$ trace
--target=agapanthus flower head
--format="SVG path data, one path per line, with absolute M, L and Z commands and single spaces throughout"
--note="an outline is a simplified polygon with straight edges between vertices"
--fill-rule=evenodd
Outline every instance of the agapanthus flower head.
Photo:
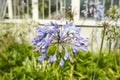
M 84 5 L 82 5 L 86 8 L 83 10 L 82 11 L 82 12 L 86 18 L 87 17 L 90 16 L 95 18 L 96 19 L 103 19 L 105 16 L 104 12 L 104 8 L 102 4 L 100 3 L 102 2 L 97 2 L 90 0 L 91 1 L 86 1 Z
M 64 62 L 65 60 L 69 60 L 73 63 L 74 62 L 72 58 L 72 54 L 73 55 L 79 51 L 80 49 L 86 51 L 87 49 L 86 42 L 89 40 L 86 38 L 84 38 L 80 36 L 80 29 L 79 27 L 75 27 L 74 23 L 72 22 L 64 22 L 66 23 L 62 25 L 64 26 L 60 26 L 55 22 L 48 22 L 50 23 L 45 23 L 45 27 L 43 28 L 41 27 L 37 28 L 38 34 L 34 39 L 32 42 L 36 47 L 36 49 L 32 51 L 39 51 L 43 54 L 42 55 L 38 57 L 38 61 L 42 62 L 45 58 L 46 60 L 47 53 L 48 55 L 47 51 L 49 47 L 49 46 L 54 45 L 57 47 L 54 53 L 55 54 L 53 54 L 49 57 L 48 58 L 48 63 L 53 62 L 54 62 L 58 59 L 59 59 L 60 62 L 59 65 L 62 66 L 64 65 Z M 57 59 L 57 55 L 60 55 L 60 58 L 58 58 Z M 71 51 L 68 50 L 71 49 Z

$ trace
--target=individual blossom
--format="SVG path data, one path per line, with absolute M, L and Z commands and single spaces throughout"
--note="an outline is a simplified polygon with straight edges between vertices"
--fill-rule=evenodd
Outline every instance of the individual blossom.
M 43 54 L 43 55 L 38 57 L 38 61 L 42 62 L 44 60 L 45 56 L 45 54 Z
M 65 51 L 64 60 L 67 60 L 69 56 L 69 53 L 66 47 L 64 49 Z
M 102 4 L 99 2 L 90 1 L 86 1 L 84 5 L 82 5 L 86 8 L 83 10 L 82 9 L 82 13 L 83 13 L 85 17 L 90 16 L 95 18 L 96 19 L 103 19 L 105 16 L 104 12 L 104 8 Z
M 64 65 L 64 61 L 61 57 L 59 65 L 62 66 Z
M 55 62 L 57 58 L 56 57 L 56 52 L 55 54 L 50 56 L 48 60 L 48 62 Z
M 60 61 L 59 64 L 61 66 L 63 66 L 65 61 L 65 60 L 69 60 L 73 63 L 74 62 L 72 58 L 72 54 L 73 55 L 79 51 L 80 49 L 86 51 L 87 49 L 86 42 L 88 42 L 88 39 L 86 38 L 81 37 L 80 34 L 80 28 L 78 27 L 74 27 L 76 26 L 72 23 L 74 22 L 67 22 L 67 21 L 61 26 L 59 26 L 56 22 L 52 22 L 52 21 L 48 23 L 45 23 L 44 28 L 40 27 L 37 28 L 38 34 L 34 39 L 32 42 L 36 47 L 33 51 L 40 51 L 42 53 L 41 56 L 38 57 L 38 61 L 42 62 L 42 61 L 46 59 L 46 56 L 50 53 L 47 53 L 47 51 L 49 47 L 49 46 L 54 45 L 57 47 L 54 53 L 55 54 L 50 55 L 48 58 L 48 63 L 54 62 L 58 59 Z M 68 51 L 68 46 L 71 50 L 72 51 Z M 57 58 L 57 55 L 60 55 L 60 58 Z

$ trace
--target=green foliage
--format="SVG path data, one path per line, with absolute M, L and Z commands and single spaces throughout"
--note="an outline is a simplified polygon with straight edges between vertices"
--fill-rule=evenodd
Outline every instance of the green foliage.
M 107 11 L 107 15 L 111 18 L 114 19 L 116 17 L 120 17 L 120 15 L 116 15 L 119 14 L 120 6 L 115 5 L 115 7 L 114 5 L 111 9 Z M 115 13 L 118 12 L 117 14 Z
M 47 79 L 54 80 L 94 80 L 92 79 L 99 80 L 111 80 L 111 79 L 115 80 L 119 80 L 120 78 L 120 56 L 119 54 L 114 52 L 115 53 L 110 55 L 106 53 L 100 58 L 100 61 L 98 65 L 97 65 L 96 61 L 98 60 L 99 56 L 99 54 L 94 54 L 88 51 L 88 52 L 79 51 L 74 57 L 74 63 L 69 62 L 71 61 L 66 61 L 64 66 L 62 67 L 59 66 L 59 61 L 57 61 L 53 63 L 50 64 L 45 61 L 41 63 L 37 62 L 37 56 L 41 54 L 37 53 L 33 53 L 32 51 L 33 47 L 28 44 L 24 43 L 19 43 L 14 41 L 14 38 L 7 36 L 8 37 L 4 37 L 4 41 L 6 40 L 10 41 L 5 45 L 2 51 L 2 53 L 0 53 L 0 80 L 49 80 Z M 53 52 L 56 48 L 56 46 L 52 46 L 51 44 L 51 46 L 48 50 L 49 54 L 53 54 Z M 93 75 L 96 74 L 95 76 Z
M 25 32 L 22 32 L 26 28 L 20 29 L 16 29 L 14 36 L 10 34 L 12 34 L 14 30 L 11 29 L 11 26 L 12 28 L 14 24 L 9 24 L 9 26 L 8 27 L 5 23 L 2 28 L 0 24 L 0 32 L 1 30 L 0 39 L 0 80 L 112 80 L 119 80 L 120 78 L 120 56 L 119 52 L 112 52 L 111 50 L 111 54 L 107 53 L 104 53 L 100 52 L 104 55 L 100 56 L 99 53 L 94 54 L 91 52 L 90 51 L 86 52 L 80 51 L 73 57 L 74 63 L 70 63 L 72 62 L 66 60 L 65 63 L 66 64 L 62 67 L 59 66 L 59 57 L 58 55 L 58 59 L 56 62 L 52 63 L 49 64 L 47 61 L 45 61 L 41 63 L 37 61 L 37 58 L 40 53 L 33 53 L 32 51 L 34 48 L 24 40 L 20 44 L 18 41 L 17 42 L 15 38 L 19 37 L 19 34 L 24 35 L 20 37 L 23 39 L 25 38 L 24 33 Z M 53 54 L 57 47 L 56 45 L 51 45 L 48 50 L 47 53 L 51 54 Z M 72 56 L 71 48 L 70 50 L 68 46 L 68 51 Z M 25 24 L 22 24 L 20 25 L 25 27 Z M 27 32 L 25 30 L 26 34 Z M 20 32 L 18 32 L 19 30 Z M 98 62 L 99 60 L 99 64 Z

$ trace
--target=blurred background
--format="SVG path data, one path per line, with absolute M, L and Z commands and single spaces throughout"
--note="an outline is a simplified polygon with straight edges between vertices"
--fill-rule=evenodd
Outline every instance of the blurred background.
M 84 14 L 80 12 L 84 9 L 88 10 L 88 5 L 86 8 L 84 5 L 85 1 L 87 2 L 91 0 L 4 0 L 0 0 L 0 80 L 120 80 L 120 16 L 119 16 L 114 20 L 115 15 L 116 11 L 120 15 L 120 0 L 92 0 L 94 2 L 96 3 L 100 1 L 104 8 L 104 12 L 106 15 L 107 13 L 110 20 L 96 20 L 92 18 L 92 17 L 88 15 L 84 18 Z M 36 32 L 37 27 L 44 27 L 44 23 L 49 22 L 53 21 L 57 22 L 60 27 L 65 21 L 73 21 L 76 27 L 80 27 L 81 29 L 80 34 L 81 36 L 89 39 L 88 44 L 87 42 L 88 50 L 89 51 L 80 51 L 72 57 L 74 61 L 74 63 L 72 63 L 68 60 L 65 61 L 65 65 L 62 67 L 59 66 L 60 57 L 58 55 L 57 61 L 53 63 L 49 64 L 47 60 L 46 60 L 40 63 L 37 59 L 41 54 L 41 52 L 35 52 L 34 54 L 33 50 L 35 47 L 31 42 L 37 34 L 37 30 Z M 47 52 L 49 55 L 53 54 L 56 48 L 50 46 L 50 47 Z M 106 29 L 106 33 L 104 30 L 105 28 L 103 24 L 104 22 L 108 22 L 109 27 L 107 28 Z M 105 40 L 103 41 L 103 45 L 101 48 L 102 40 Z M 72 54 L 72 51 L 68 50 L 68 51 Z M 103 35 L 104 33 L 104 37 L 103 39 Z
M 81 13 L 82 10 L 86 8 L 86 9 L 89 7 L 84 7 L 85 0 L 5 0 L 0 0 L 0 23 L 17 23 L 28 22 L 30 25 L 31 21 L 35 21 L 42 25 L 46 22 L 50 21 L 54 21 L 58 22 L 59 25 L 62 24 L 61 21 L 69 20 L 74 22 L 77 27 L 81 27 L 81 35 L 86 37 L 89 38 L 89 44 L 88 42 L 89 48 L 91 51 L 91 46 L 94 42 L 95 43 L 93 48 L 96 48 L 93 50 L 97 50 L 99 47 L 101 43 L 100 44 L 101 38 L 101 31 L 103 27 L 101 27 L 101 25 L 104 20 L 99 20 L 97 21 L 93 19 L 93 18 L 89 16 L 85 17 L 84 18 L 83 13 Z M 119 6 L 120 4 L 120 0 L 92 0 L 96 2 L 100 2 L 103 6 L 105 10 L 104 12 L 106 13 L 107 11 L 108 10 L 114 6 Z M 33 36 L 28 36 L 31 37 L 31 38 L 28 39 L 31 40 L 28 42 L 31 42 L 32 37 Z M 86 1 L 90 1 L 88 0 L 86 0 Z M 34 27 L 29 27 L 32 28 Z M 105 47 L 107 44 L 106 42 L 106 44 Z M 33 30 L 35 29 L 31 29 Z M 33 32 L 35 31 L 31 31 Z

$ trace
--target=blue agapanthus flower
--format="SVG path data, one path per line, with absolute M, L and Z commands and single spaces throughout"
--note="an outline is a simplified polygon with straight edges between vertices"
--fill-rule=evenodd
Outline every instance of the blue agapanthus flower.
M 48 63 L 53 62 L 55 62 L 57 59 L 57 55 L 63 55 L 65 56 L 60 56 L 62 57 L 58 59 L 60 59 L 59 65 L 62 66 L 64 65 L 64 61 L 66 60 L 70 60 L 73 63 L 74 62 L 72 58 L 72 54 L 73 55 L 79 51 L 80 49 L 86 51 L 87 49 L 86 42 L 88 42 L 88 39 L 86 38 L 81 37 L 80 34 L 80 28 L 78 27 L 74 27 L 76 26 L 72 23 L 74 22 L 68 22 L 66 21 L 64 25 L 60 26 L 55 22 L 51 22 L 44 24 L 45 27 L 44 28 L 40 27 L 37 28 L 38 34 L 34 39 L 32 42 L 36 47 L 33 51 L 39 51 L 43 54 L 42 55 L 38 57 L 38 61 L 42 62 L 46 57 L 47 55 L 47 51 L 48 47 L 52 44 L 57 45 L 58 49 L 57 47 L 58 50 L 55 51 L 53 55 L 51 55 L 48 59 Z M 72 52 L 71 54 L 68 50 L 68 46 L 69 47 L 71 48 L 71 52 Z M 64 51 L 64 54 L 63 53 L 62 51 Z
M 96 19 L 103 19 L 105 16 L 104 12 L 104 8 L 102 4 L 100 3 L 102 2 L 97 1 L 99 2 L 91 1 L 93 0 L 90 1 L 86 1 L 83 6 L 86 8 L 83 10 L 82 9 L 82 13 L 83 13 L 85 17 L 90 16 L 95 18 Z

